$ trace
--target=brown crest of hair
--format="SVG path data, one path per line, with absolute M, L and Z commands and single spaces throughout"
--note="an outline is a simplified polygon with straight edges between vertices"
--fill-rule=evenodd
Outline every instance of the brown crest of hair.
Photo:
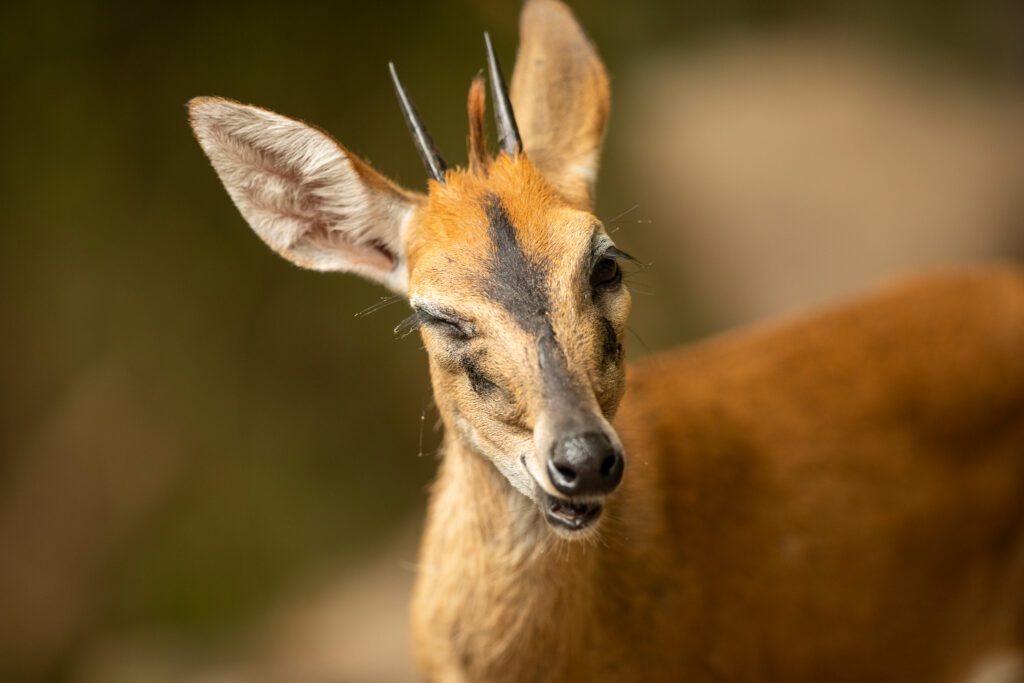
M 469 128 L 468 148 L 469 166 L 472 174 L 486 176 L 490 166 L 491 160 L 486 147 L 486 136 L 484 118 L 486 110 L 486 93 L 484 79 L 482 73 L 478 73 L 473 79 L 469 90 L 467 104 Z

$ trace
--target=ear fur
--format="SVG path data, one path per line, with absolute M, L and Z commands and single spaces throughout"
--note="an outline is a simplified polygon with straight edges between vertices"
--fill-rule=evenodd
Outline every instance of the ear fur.
M 610 90 L 607 73 L 595 49 L 568 8 L 557 0 L 527 0 L 520 18 L 520 44 L 511 84 L 510 95 L 527 156 L 570 201 L 581 208 L 592 208 L 599 155 L 610 107 Z
M 405 293 L 408 280 L 402 233 L 414 209 L 423 202 L 422 197 L 396 186 L 325 133 L 303 123 L 266 110 L 220 98 L 196 98 L 189 102 L 190 122 L 197 139 L 240 212 L 259 237 L 282 256 L 300 266 L 316 270 L 353 272 L 379 282 L 399 293 Z

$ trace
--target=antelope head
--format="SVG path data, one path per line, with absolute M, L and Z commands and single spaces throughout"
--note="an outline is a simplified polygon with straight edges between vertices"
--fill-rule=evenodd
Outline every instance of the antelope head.
M 535 502 L 550 526 L 565 537 L 575 537 L 598 521 L 604 499 L 620 483 L 625 465 L 621 442 L 610 424 L 624 390 L 623 335 L 631 297 L 622 282 L 620 262 L 630 258 L 616 247 L 591 209 L 598 157 L 609 107 L 608 79 L 601 61 L 569 10 L 556 0 L 528 0 L 522 14 L 520 47 L 509 93 L 491 43 L 486 39 L 489 78 L 501 152 L 491 157 L 484 139 L 485 84 L 478 75 L 469 93 L 469 163 L 466 169 L 448 169 L 392 66 L 391 73 L 402 110 L 429 175 L 425 196 L 396 186 L 324 132 L 270 111 L 218 98 L 197 98 L 190 103 L 190 119 L 198 140 L 242 215 L 268 245 L 291 262 L 316 270 L 353 272 L 379 282 L 407 298 L 427 349 L 436 401 L 449 433 L 489 460 L 514 488 Z

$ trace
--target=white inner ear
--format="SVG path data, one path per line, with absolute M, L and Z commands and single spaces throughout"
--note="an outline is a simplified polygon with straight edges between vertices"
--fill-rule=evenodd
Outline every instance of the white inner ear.
M 397 292 L 405 292 L 407 277 L 403 248 L 403 232 L 416 203 L 415 196 L 393 185 L 327 135 L 311 126 L 265 110 L 216 98 L 200 98 L 190 103 L 191 121 L 197 137 L 237 208 L 253 229 L 273 250 L 300 266 L 317 270 L 353 272 L 384 283 Z

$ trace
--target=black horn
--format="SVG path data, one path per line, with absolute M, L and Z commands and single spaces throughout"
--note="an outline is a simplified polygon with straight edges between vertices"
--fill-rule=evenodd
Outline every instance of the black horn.
M 418 152 L 430 177 L 442 183 L 445 183 L 445 173 L 447 165 L 434 143 L 427 129 L 402 85 L 398 76 L 393 62 L 389 62 L 390 72 L 396 93 L 407 125 L 412 135 Z
M 504 79 L 489 34 L 485 32 L 484 36 L 486 45 L 488 65 L 498 137 L 502 150 L 512 156 L 521 153 L 523 148 L 518 128 Z

